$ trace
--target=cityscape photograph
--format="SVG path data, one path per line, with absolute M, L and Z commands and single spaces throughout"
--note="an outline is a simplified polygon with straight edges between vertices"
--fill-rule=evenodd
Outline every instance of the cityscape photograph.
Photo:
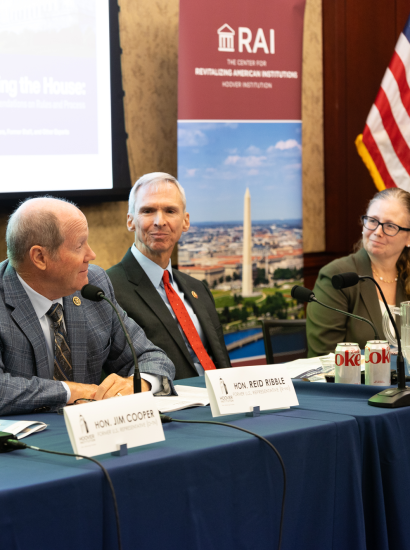
M 192 225 L 188 233 L 183 234 L 179 243 L 178 256 L 179 270 L 202 281 L 210 288 L 215 300 L 215 304 L 225 333 L 225 339 L 229 348 L 231 360 L 264 355 L 260 319 L 267 317 L 286 319 L 304 317 L 303 307 L 291 298 L 290 292 L 293 285 L 303 283 L 303 257 L 301 220 L 257 222 L 252 225 L 252 294 L 244 296 L 243 289 L 243 225 L 230 223 L 217 225 L 215 223 Z M 235 342 L 251 336 L 260 336 L 244 346 L 235 347 Z
M 290 291 L 294 284 L 303 284 L 303 245 L 301 199 L 301 168 L 300 123 L 221 123 L 179 122 L 179 153 L 178 170 L 179 180 L 186 190 L 191 227 L 180 239 L 178 250 L 178 264 L 181 271 L 205 283 L 212 292 L 223 329 L 231 360 L 238 361 L 248 358 L 265 357 L 260 319 L 267 318 L 292 319 L 304 316 L 303 306 L 291 299 Z

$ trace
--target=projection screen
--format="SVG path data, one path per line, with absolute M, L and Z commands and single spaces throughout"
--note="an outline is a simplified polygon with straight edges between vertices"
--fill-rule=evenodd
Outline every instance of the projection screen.
M 97 195 L 108 195 L 116 190 L 129 190 L 130 185 L 123 112 L 117 1 L 105 0 L 0 0 L 0 198 L 23 197 L 46 192 L 66 196 Z

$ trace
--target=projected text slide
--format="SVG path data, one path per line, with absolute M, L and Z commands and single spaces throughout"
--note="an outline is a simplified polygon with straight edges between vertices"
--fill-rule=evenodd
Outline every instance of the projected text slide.
M 29 192 L 112 188 L 111 117 L 109 36 L 109 21 L 108 0 L 74 0 L 50 3 L 46 0 L 16 0 L 12 2 L 2 0 L 0 4 L 0 192 Z

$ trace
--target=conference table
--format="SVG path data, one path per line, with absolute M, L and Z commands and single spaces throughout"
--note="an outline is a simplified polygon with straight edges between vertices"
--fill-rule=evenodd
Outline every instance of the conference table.
M 284 526 L 282 550 L 361 549 L 409 549 L 406 524 L 410 501 L 410 409 L 387 410 L 368 406 L 367 399 L 376 392 L 374 387 L 294 381 L 300 405 L 287 410 L 262 412 L 258 418 L 240 414 L 214 419 L 237 425 L 266 437 L 280 452 L 286 467 L 287 483 Z M 118 501 L 123 549 L 225 549 L 277 549 L 283 485 L 283 474 L 277 457 L 269 447 L 257 438 L 224 426 L 170 423 L 164 425 L 166 441 L 131 449 L 125 457 L 97 456 L 111 475 Z M 75 547 L 111 550 L 117 548 L 114 511 L 108 485 L 99 467 L 88 461 L 24 450 L 0 455 L 0 548 L 5 549 L 71 549 Z M 52 450 L 72 452 L 63 417 L 50 413 L 29 416 L 48 424 L 48 429 L 25 439 L 28 444 Z M 192 420 L 212 420 L 210 407 L 198 407 L 172 413 L 171 417 Z M 204 388 L 203 377 L 177 382 Z

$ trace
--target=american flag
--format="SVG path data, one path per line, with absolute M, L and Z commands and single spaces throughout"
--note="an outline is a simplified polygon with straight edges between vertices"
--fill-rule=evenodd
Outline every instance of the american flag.
M 367 118 L 364 130 L 356 139 L 356 146 L 358 151 L 369 171 L 379 191 L 391 187 L 400 187 L 410 192 L 410 48 L 410 16 L 399 38 L 392 58 L 383 78 L 378 94 Z

